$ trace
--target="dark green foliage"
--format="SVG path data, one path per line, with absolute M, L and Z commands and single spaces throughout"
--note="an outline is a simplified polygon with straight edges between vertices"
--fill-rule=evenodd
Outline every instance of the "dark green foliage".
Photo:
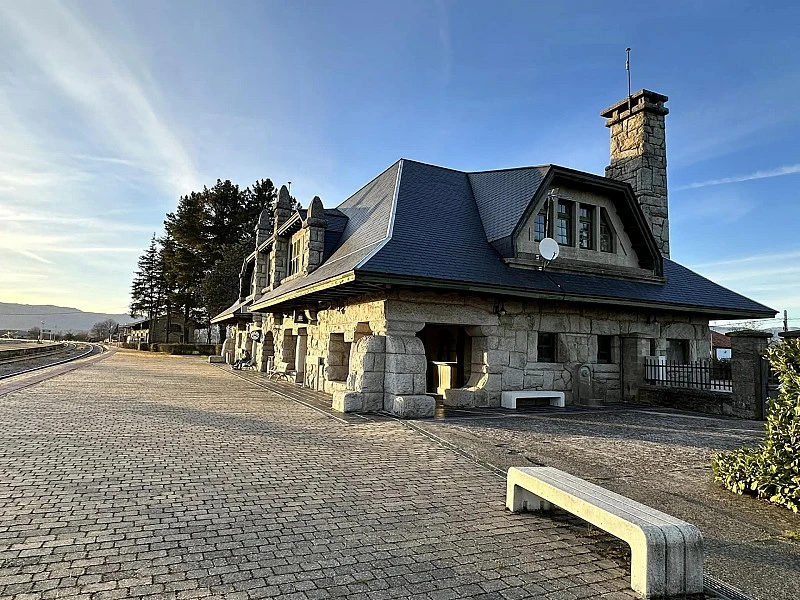
M 215 262 L 211 270 L 203 279 L 200 286 L 200 291 L 210 315 L 218 314 L 237 300 L 242 290 L 239 289 L 240 282 L 239 277 L 245 257 L 253 251 L 253 242 L 244 241 L 239 243 L 226 245 L 222 247 L 221 257 Z M 246 291 L 243 295 L 248 295 L 250 291 Z
M 164 310 L 167 297 L 163 258 L 155 235 L 153 235 L 149 247 L 139 259 L 132 284 L 131 295 L 130 314 L 134 317 L 146 317 L 151 320 Z
M 170 288 L 173 307 L 180 309 L 187 321 L 207 325 L 209 318 L 238 299 L 238 276 L 243 258 L 254 248 L 256 224 L 263 209 L 272 209 L 277 193 L 270 179 L 256 181 L 251 187 L 241 189 L 228 180 L 218 180 L 211 189 L 204 188 L 202 192 L 193 192 L 180 198 L 176 211 L 167 215 L 164 223 L 166 234 L 162 241 L 165 270 Z M 235 272 L 230 268 L 230 264 L 236 264 Z M 223 276 L 216 273 L 217 269 L 224 272 Z
M 768 350 L 768 357 L 773 369 L 777 372 L 781 386 L 778 398 L 769 404 L 764 444 L 757 448 L 744 448 L 715 455 L 712 462 L 715 480 L 738 494 L 748 493 L 786 507 L 796 512 L 800 511 L 800 340 L 795 339 L 786 341 Z

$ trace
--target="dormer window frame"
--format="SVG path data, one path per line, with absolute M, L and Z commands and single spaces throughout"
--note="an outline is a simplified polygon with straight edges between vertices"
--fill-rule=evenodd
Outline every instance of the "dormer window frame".
M 598 229 L 599 233 L 598 242 L 598 250 L 601 252 L 615 254 L 616 252 L 616 234 L 605 209 L 600 206 L 600 213 L 598 221 Z
M 302 240 L 302 236 L 296 236 L 288 240 L 287 259 L 287 276 L 291 276 L 300 272 L 302 268 L 302 259 L 303 255 Z
M 540 242 L 549 235 L 548 228 L 548 221 L 547 208 L 545 205 L 534 218 L 533 237 L 533 241 Z
M 586 250 L 595 250 L 595 216 L 599 207 L 593 204 L 581 203 L 578 206 L 578 228 L 577 243 L 579 248 Z
M 559 245 L 568 246 L 574 246 L 574 242 L 575 234 L 573 230 L 574 226 L 574 202 L 560 197 L 556 201 L 556 215 L 554 231 L 556 241 Z

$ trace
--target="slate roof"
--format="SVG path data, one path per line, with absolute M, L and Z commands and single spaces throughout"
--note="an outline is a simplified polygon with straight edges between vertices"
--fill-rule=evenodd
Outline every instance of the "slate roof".
M 325 262 L 308 276 L 283 283 L 275 289 L 255 301 L 254 305 L 262 303 L 313 285 L 354 271 L 362 261 L 368 258 L 387 237 L 391 220 L 393 201 L 401 161 L 398 161 L 338 206 L 336 210 L 346 219 L 338 244 Z M 333 214 L 335 223 L 341 226 L 343 218 Z
M 492 242 L 510 235 L 538 190 L 548 170 L 548 166 L 533 167 L 471 173 L 467 175 L 488 242 Z
M 775 311 L 716 284 L 673 261 L 663 259 L 664 283 L 597 275 L 521 269 L 508 266 L 489 241 L 509 236 L 552 166 L 535 167 L 476 173 L 468 173 L 403 159 L 365 186 L 337 208 L 348 218 L 339 244 L 326 262 L 309 276 L 282 284 L 253 304 L 272 305 L 290 294 L 295 297 L 307 287 L 337 278 L 387 282 L 487 292 L 508 296 L 541 297 L 566 300 L 693 310 L 714 317 L 741 316 L 745 317 L 774 316 Z

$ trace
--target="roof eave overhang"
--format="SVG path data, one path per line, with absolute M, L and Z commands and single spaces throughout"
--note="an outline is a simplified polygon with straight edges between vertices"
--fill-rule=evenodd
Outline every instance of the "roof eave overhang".
M 273 237 L 283 237 L 293 233 L 302 227 L 303 221 L 301 214 L 297 211 L 296 211 L 288 218 L 286 222 L 278 228 Z
M 753 311 L 682 304 L 663 303 L 595 295 L 584 295 L 501 286 L 455 281 L 445 281 L 437 279 L 426 280 L 422 278 L 358 272 L 358 280 L 367 283 L 397 285 L 422 288 L 432 288 L 459 291 L 465 291 L 478 294 L 488 294 L 510 298 L 518 298 L 544 300 L 555 300 L 567 302 L 623 306 L 627 308 L 637 308 L 699 314 L 706 316 L 711 320 L 726 318 L 746 319 L 774 317 L 776 313 L 770 309 L 766 311 Z
M 250 301 L 245 300 L 236 303 L 224 311 L 215 316 L 210 319 L 210 323 L 213 324 L 221 323 L 231 321 L 249 321 L 252 319 L 252 315 L 245 311 Z
M 355 280 L 355 273 L 351 271 L 341 275 L 312 284 L 308 286 L 302 287 L 266 300 L 255 300 L 248 309 L 252 312 L 271 312 L 282 305 L 334 288 L 342 286 Z

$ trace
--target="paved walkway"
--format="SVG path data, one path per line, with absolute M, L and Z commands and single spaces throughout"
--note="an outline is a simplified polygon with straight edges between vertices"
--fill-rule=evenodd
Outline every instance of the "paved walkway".
M 514 599 L 632 598 L 624 546 L 565 517 L 513 516 L 504 511 L 504 480 L 394 420 L 346 424 L 267 391 L 197 359 L 120 351 L 109 358 L 0 398 L 0 597 L 16 600 L 65 597 L 97 600 L 128 597 L 159 598 L 347 598 Z
M 698 526 L 704 535 L 705 571 L 760 600 L 797 600 L 800 596 L 800 543 L 786 538 L 785 531 L 800 532 L 800 515 L 764 502 L 730 493 L 712 482 L 710 463 L 713 452 L 760 443 L 764 429 L 764 422 L 711 417 L 670 410 L 626 408 L 617 410 L 539 410 L 527 413 L 486 415 L 486 411 L 463 411 L 463 418 L 414 422 L 417 426 L 477 458 L 502 469 L 527 464 L 540 464 L 558 468 L 587 479 Z

